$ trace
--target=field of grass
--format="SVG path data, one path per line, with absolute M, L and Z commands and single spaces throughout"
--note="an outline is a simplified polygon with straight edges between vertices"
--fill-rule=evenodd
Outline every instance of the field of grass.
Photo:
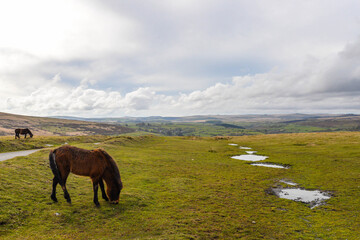
M 105 149 L 118 163 L 124 186 L 119 205 L 112 205 L 99 198 L 101 207 L 96 208 L 92 201 L 92 186 L 89 178 L 70 175 L 67 184 L 72 200 L 72 205 L 65 202 L 58 186 L 58 203 L 54 203 L 50 200 L 52 173 L 48 166 L 48 150 L 42 150 L 29 156 L 0 162 L 0 239 L 7 239 L 268 239 L 356 239 L 360 234 L 360 132 L 338 132 L 336 133 L 319 133 L 264 135 L 217 138 L 140 136 L 105 137 L 97 136 L 90 140 L 86 138 L 47 137 L 24 140 L 30 145 L 0 136 L 0 143 L 10 145 L 13 141 L 12 150 L 18 145 L 20 149 L 47 144 L 59 145 L 66 142 L 76 146 L 91 149 L 98 147 Z M 279 198 L 268 193 L 269 188 L 280 185 L 280 179 L 292 180 L 307 189 L 317 189 L 330 192 L 332 197 L 323 205 L 313 209 L 302 203 Z M 251 166 L 246 162 L 229 158 L 245 151 L 227 144 L 234 143 L 252 148 L 262 155 L 270 156 L 266 161 L 290 165 L 291 169 L 279 169 Z
M 75 136 L 71 137 L 61 136 L 37 136 L 33 138 L 29 138 L 23 139 L 25 138 L 17 139 L 15 140 L 13 136 L 4 136 L 0 137 L 0 153 L 7 152 L 24 150 L 35 149 L 48 148 L 51 146 L 55 146 L 60 145 L 66 143 L 70 144 L 83 143 L 88 143 L 101 142 L 112 137 L 107 136 L 91 135 L 89 136 Z
M 130 123 L 126 124 L 126 126 L 139 132 L 144 132 L 148 134 L 154 134 L 164 136 L 199 136 L 203 137 L 220 136 L 231 136 L 254 135 L 262 133 L 251 129 L 243 129 L 236 125 L 223 123 L 226 127 L 219 125 L 203 122 L 205 123 L 157 123 L 151 122 L 153 123 Z
M 293 122 L 269 122 L 265 121 L 253 122 L 226 122 L 217 121 L 195 122 L 189 122 L 185 123 L 179 122 L 151 122 L 147 123 L 143 122 L 139 123 L 127 123 L 126 126 L 138 132 L 144 132 L 148 134 L 153 134 L 165 136 L 199 136 L 203 137 L 222 136 L 238 136 L 249 135 L 268 134 L 291 133 L 329 132 L 342 131 L 359 131 L 359 120 L 352 120 L 350 123 L 344 120 L 332 121 L 321 121 L 319 120 L 315 121 L 311 120 L 305 121 Z

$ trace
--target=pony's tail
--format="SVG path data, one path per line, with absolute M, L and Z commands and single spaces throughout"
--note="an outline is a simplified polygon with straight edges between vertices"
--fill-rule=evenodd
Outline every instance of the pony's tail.
M 56 163 L 55 158 L 56 154 L 56 150 L 52 151 L 51 151 L 49 155 L 49 159 L 50 167 L 55 177 L 58 181 L 61 186 L 65 185 L 63 183 L 63 179 L 62 181 L 61 175 Z

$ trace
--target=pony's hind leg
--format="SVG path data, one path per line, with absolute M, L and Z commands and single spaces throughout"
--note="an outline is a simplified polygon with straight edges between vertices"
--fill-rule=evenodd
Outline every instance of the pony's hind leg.
M 51 198 L 55 201 L 57 201 L 56 194 L 56 187 L 58 183 L 59 183 L 62 188 L 64 193 L 64 197 L 67 201 L 67 202 L 71 203 L 71 199 L 69 194 L 66 188 L 66 181 L 70 171 L 67 167 L 62 164 L 62 161 L 58 162 L 56 160 L 56 148 L 55 150 L 50 152 L 49 157 L 49 161 L 50 167 L 54 175 L 53 184 L 53 188 Z
M 56 177 L 54 177 L 53 180 L 52 190 L 51 199 L 55 202 L 57 202 L 58 201 L 56 197 L 56 187 L 58 183 L 58 181 Z
M 102 198 L 106 201 L 110 201 L 109 200 L 105 192 L 103 180 L 101 178 L 99 182 L 99 183 L 102 194 Z
M 67 190 L 65 185 L 63 186 L 62 187 L 62 188 L 64 192 L 64 198 L 68 201 L 66 202 L 71 203 L 71 199 L 69 194 Z
M 64 198 L 68 201 L 66 202 L 71 203 L 71 199 L 66 187 L 66 184 L 67 178 L 69 174 L 69 172 L 65 172 L 60 175 L 63 176 L 62 175 L 65 177 L 62 177 L 62 185 L 60 182 L 60 184 L 64 193 Z
M 57 178 L 55 177 L 54 176 L 53 183 L 53 187 L 52 191 L 51 198 L 54 202 L 57 202 L 58 201 L 56 197 L 56 187 L 58 183 L 59 183 Z M 67 202 L 71 203 L 71 199 L 69 194 L 66 188 L 65 184 L 62 186 L 61 186 L 64 192 L 64 197 L 67 201 Z
M 66 182 L 68 174 L 65 176 L 64 183 L 64 185 L 62 187 L 64 194 L 64 198 L 68 201 L 66 202 L 71 203 L 71 199 L 66 187 Z

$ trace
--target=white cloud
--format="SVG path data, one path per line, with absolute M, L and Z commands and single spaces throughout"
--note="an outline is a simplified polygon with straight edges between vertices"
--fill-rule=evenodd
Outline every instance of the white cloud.
M 136 41 L 133 34 L 137 31 L 134 23 L 122 16 L 113 13 L 103 8 L 101 4 L 93 1 L 73 1 L 67 0 L 56 2 L 51 2 L 44 0 L 25 1 L 21 0 L 15 0 L 1 4 L 0 17 L 0 28 L 2 31 L 1 48 L 5 48 L 14 49 L 43 58 L 67 59 L 76 58 L 92 58 L 100 56 L 106 53 L 126 53 L 136 48 Z

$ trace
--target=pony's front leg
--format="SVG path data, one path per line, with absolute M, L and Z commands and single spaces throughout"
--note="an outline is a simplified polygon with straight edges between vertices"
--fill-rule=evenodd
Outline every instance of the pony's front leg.
M 96 206 L 99 206 L 100 205 L 98 201 L 98 187 L 99 183 L 98 179 L 96 182 L 93 178 L 92 181 L 93 179 L 93 184 L 94 198 L 93 200 Z
M 100 178 L 99 185 L 100 183 L 100 188 L 102 193 L 102 197 L 105 201 L 109 201 L 109 200 L 105 192 L 103 180 L 101 179 Z

